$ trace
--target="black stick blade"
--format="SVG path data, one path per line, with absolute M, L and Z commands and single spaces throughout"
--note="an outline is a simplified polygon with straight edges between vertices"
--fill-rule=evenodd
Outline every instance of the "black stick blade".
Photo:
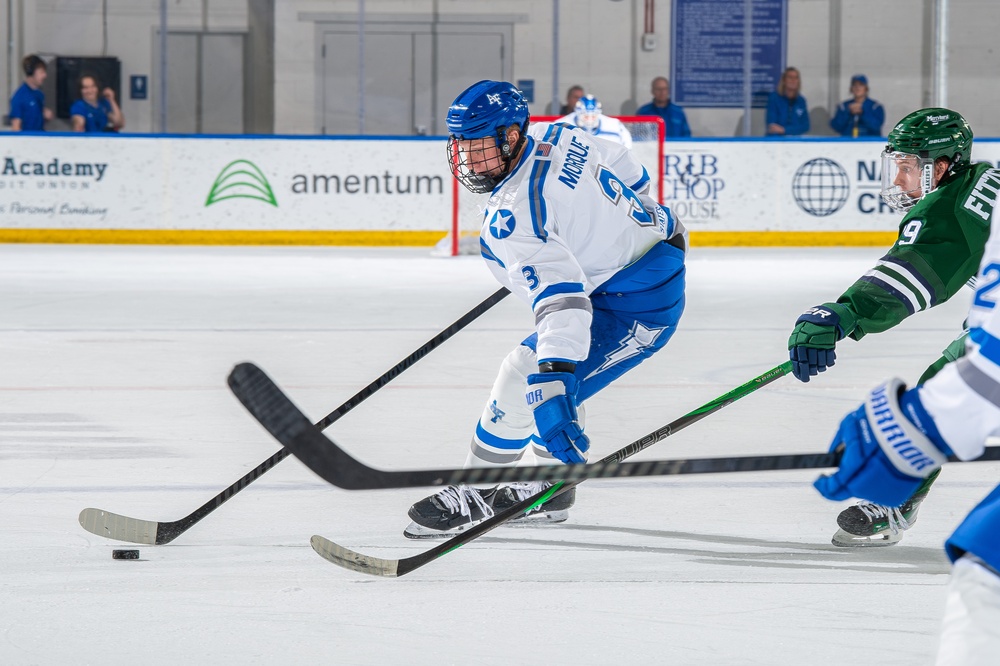
M 251 363 L 241 363 L 234 367 L 227 379 L 230 389 L 255 419 L 282 444 L 287 446 L 286 442 L 293 441 L 312 425 L 304 415 L 260 368 Z
M 228 377 L 228 383 L 232 391 L 253 417 L 282 445 L 308 467 L 329 483 L 348 490 L 356 490 L 389 487 L 385 474 L 394 480 L 393 473 L 373 469 L 357 461 L 339 447 L 334 441 L 327 437 L 294 405 L 274 382 L 259 368 L 251 363 L 241 363 L 235 367 Z

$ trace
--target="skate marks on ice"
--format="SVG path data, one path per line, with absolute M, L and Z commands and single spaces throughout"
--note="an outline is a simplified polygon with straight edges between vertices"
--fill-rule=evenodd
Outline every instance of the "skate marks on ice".
M 18 412 L 0 412 L 0 460 L 34 460 L 41 459 L 98 460 L 177 457 L 169 448 L 151 445 L 149 439 L 117 434 L 119 431 L 112 427 L 95 423 L 88 417 L 72 413 Z
M 609 526 L 568 524 L 546 526 L 545 531 L 571 531 L 622 535 L 634 538 L 632 543 L 609 543 L 578 541 L 563 539 L 482 537 L 482 543 L 510 544 L 619 552 L 630 552 L 680 556 L 693 563 L 758 568 L 789 569 L 911 574 L 946 575 L 950 572 L 950 564 L 942 548 L 911 546 L 904 543 L 889 548 L 845 549 L 822 543 L 795 542 L 728 535 Z M 692 542 L 705 546 L 651 545 L 654 540 Z

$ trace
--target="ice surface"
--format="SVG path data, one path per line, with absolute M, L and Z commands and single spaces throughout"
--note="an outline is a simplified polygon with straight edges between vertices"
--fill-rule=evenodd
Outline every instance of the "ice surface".
M 311 552 L 308 538 L 316 532 L 366 554 L 401 558 L 430 546 L 402 538 L 406 510 L 425 490 L 352 493 L 328 487 L 293 459 L 283 462 L 169 546 L 139 546 L 141 561 L 113 561 L 110 551 L 126 546 L 84 532 L 76 521 L 81 508 L 96 507 L 143 519 L 176 520 L 189 513 L 279 449 L 230 395 L 224 380 L 235 363 L 250 359 L 267 371 L 317 421 L 497 288 L 477 258 L 435 259 L 422 250 L 270 248 L 186 248 L 0 245 L 0 664 L 337 663 L 441 663 L 932 664 L 949 567 L 940 546 L 954 524 L 996 483 L 1000 464 L 953 465 L 936 484 L 915 528 L 893 549 L 850 551 L 828 545 L 839 508 L 810 489 L 813 471 L 586 482 L 566 524 L 541 528 L 503 528 L 399 580 L 380 580 L 341 570 Z M 791 325 L 803 308 L 833 299 L 883 253 L 874 249 L 694 249 L 689 260 L 687 313 L 665 350 L 588 403 L 588 431 L 601 457 L 782 362 Z M 893 374 L 912 382 L 959 331 L 969 293 L 884 334 L 842 344 L 837 367 L 805 386 L 787 377 L 639 454 L 647 458 L 823 451 L 839 420 L 877 382 Z M 354 455 L 379 468 L 459 465 L 501 358 L 532 329 L 528 307 L 511 297 L 327 430 Z

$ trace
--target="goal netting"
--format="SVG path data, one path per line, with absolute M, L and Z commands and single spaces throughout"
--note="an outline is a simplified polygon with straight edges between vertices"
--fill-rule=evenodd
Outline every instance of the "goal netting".
M 471 193 L 452 179 L 452 217 L 449 233 L 435 246 L 434 254 L 448 256 L 470 254 L 479 255 L 479 236 L 488 194 L 478 195 Z M 632 152 L 646 168 L 651 178 L 651 195 L 663 204 L 664 156 L 665 125 L 662 119 L 656 116 L 613 116 L 624 124 L 632 135 L 633 144 Z M 532 123 L 557 121 L 558 116 L 532 116 Z

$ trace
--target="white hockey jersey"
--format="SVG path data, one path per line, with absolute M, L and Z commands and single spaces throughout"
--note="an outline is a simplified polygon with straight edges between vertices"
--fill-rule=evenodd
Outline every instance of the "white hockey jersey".
M 602 115 L 600 116 L 598 126 L 593 131 L 582 128 L 577 125 L 576 116 L 575 112 L 558 119 L 556 122 L 564 123 L 573 125 L 585 132 L 603 139 L 619 143 L 628 149 L 632 149 L 632 139 L 631 134 L 622 122 L 615 118 Z
M 537 355 L 539 362 L 559 360 L 577 362 L 588 357 L 591 316 L 589 297 L 594 289 L 647 252 L 655 243 L 683 232 L 683 227 L 648 195 L 649 174 L 625 147 L 597 139 L 580 129 L 556 123 L 531 124 L 522 157 L 507 178 L 498 185 L 487 202 L 480 239 L 481 253 L 496 279 L 533 308 L 538 336 Z
M 992 212 L 990 237 L 986 245 L 978 276 L 975 296 L 969 313 L 970 339 L 976 343 L 963 358 L 946 366 L 922 387 L 920 394 L 921 401 L 934 420 L 942 436 L 958 457 L 964 460 L 974 459 L 982 454 L 987 436 L 1000 431 L 1000 308 L 997 304 L 1000 299 L 1000 222 L 997 218 L 998 205 Z

